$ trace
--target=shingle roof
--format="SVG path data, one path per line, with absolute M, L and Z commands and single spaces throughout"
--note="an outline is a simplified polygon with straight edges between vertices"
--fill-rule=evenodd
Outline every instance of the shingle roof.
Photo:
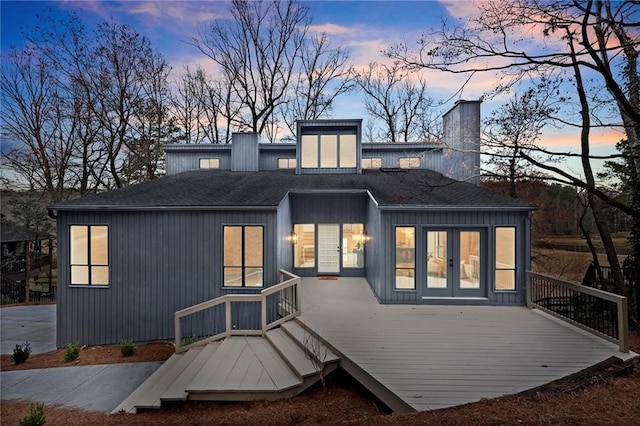
M 361 174 L 327 174 L 297 175 L 289 171 L 236 172 L 216 170 L 197 170 L 164 177 L 159 179 L 81 198 L 50 206 L 51 210 L 120 209 L 134 209 L 170 207 L 221 207 L 225 206 L 252 207 L 277 207 L 288 192 L 351 190 L 368 190 L 380 206 L 417 206 L 426 207 L 532 209 L 532 207 L 523 202 L 468 183 L 452 180 L 439 173 L 428 170 L 366 170 Z

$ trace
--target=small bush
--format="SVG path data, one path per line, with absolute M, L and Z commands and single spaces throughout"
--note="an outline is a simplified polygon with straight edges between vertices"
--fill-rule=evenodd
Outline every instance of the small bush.
M 181 344 L 182 346 L 186 346 L 196 342 L 196 340 L 197 340 L 195 335 L 188 335 L 183 338 Z
M 79 357 L 80 348 L 78 343 L 74 343 L 69 343 L 66 345 L 64 357 L 64 361 L 67 362 L 73 361 Z
M 120 346 L 121 352 L 124 357 L 130 356 L 134 354 L 135 352 L 135 345 L 134 345 L 132 340 L 128 339 L 126 339 L 121 341 Z
M 29 414 L 22 418 L 19 422 L 19 426 L 40 426 L 44 425 L 46 421 L 46 417 L 44 413 L 44 404 L 36 403 L 32 403 L 31 405 Z
M 23 345 L 16 344 L 11 357 L 15 364 L 20 364 L 25 362 L 29 357 L 31 353 L 31 349 L 28 341 Z

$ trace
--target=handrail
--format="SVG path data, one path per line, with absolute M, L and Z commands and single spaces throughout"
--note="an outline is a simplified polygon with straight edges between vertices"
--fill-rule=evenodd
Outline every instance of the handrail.
M 548 276 L 527 271 L 526 290 L 526 298 L 528 307 L 542 310 L 554 316 L 579 327 L 589 332 L 619 345 L 619 351 L 628 354 L 629 350 L 628 301 L 626 297 L 593 288 L 566 282 L 553 277 Z M 592 296 L 602 300 L 608 301 L 616 304 L 617 324 L 617 338 L 600 331 L 553 311 L 537 301 L 533 299 L 533 287 L 536 280 L 546 282 L 568 290 Z
M 267 331 L 301 314 L 301 292 L 299 288 L 295 292 L 295 301 L 286 302 L 295 305 L 295 310 L 271 323 L 267 323 L 267 298 L 272 295 L 294 287 L 299 287 L 301 281 L 300 277 L 281 269 L 279 273 L 279 283 L 261 291 L 260 295 L 252 294 L 228 294 L 176 311 L 174 315 L 175 349 L 177 353 L 183 352 L 193 347 L 234 335 L 264 335 Z M 189 315 L 209 309 L 225 303 L 225 331 L 198 341 L 183 346 L 180 320 Z M 231 312 L 232 304 L 239 302 L 261 302 L 261 325 L 260 330 L 238 330 L 232 328 Z

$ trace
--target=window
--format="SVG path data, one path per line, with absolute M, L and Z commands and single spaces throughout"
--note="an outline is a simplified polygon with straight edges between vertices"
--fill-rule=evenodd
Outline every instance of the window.
M 415 227 L 396 227 L 395 238 L 395 251 L 396 255 L 395 266 L 395 285 L 396 289 L 415 289 Z
M 363 224 L 342 224 L 342 266 L 345 268 L 364 268 L 364 244 L 365 240 Z
M 296 224 L 294 227 L 294 233 L 297 240 L 294 246 L 294 267 L 299 268 L 313 268 L 315 265 L 315 224 Z
M 199 161 L 199 168 L 204 169 L 218 169 L 219 167 L 219 159 L 217 158 L 200 158 Z
M 295 169 L 297 164 L 295 158 L 279 158 L 278 161 L 278 168 L 281 169 Z
M 263 226 L 224 226 L 224 274 L 223 281 L 225 287 L 263 287 Z
M 363 158 L 361 162 L 361 165 L 362 169 L 380 169 L 382 166 L 382 159 L 380 158 Z
M 399 158 L 399 167 L 405 169 L 420 168 L 420 158 L 418 157 L 402 157 L 404 158 Z
M 70 273 L 72 285 L 84 285 L 105 286 L 109 284 L 108 248 L 108 226 L 104 225 L 71 225 L 70 230 Z
M 355 168 L 357 161 L 356 134 L 322 134 L 320 135 L 301 135 L 301 168 Z
M 497 227 L 495 233 L 495 239 L 496 243 L 495 250 L 495 290 L 501 290 L 511 291 L 515 290 L 515 227 Z

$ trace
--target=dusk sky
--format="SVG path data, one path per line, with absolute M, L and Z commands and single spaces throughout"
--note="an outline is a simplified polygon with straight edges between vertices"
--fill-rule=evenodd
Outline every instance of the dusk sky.
M 212 19 L 229 16 L 227 1 L 47 1 L 39 2 L 2 0 L 1 5 L 1 46 L 4 53 L 12 46 L 22 47 L 25 40 L 23 34 L 38 24 L 38 15 L 49 13 L 62 14 L 68 11 L 76 11 L 88 26 L 113 18 L 116 22 L 129 25 L 150 39 L 154 47 L 160 51 L 176 72 L 180 72 L 186 64 L 193 68 L 199 65 L 215 74 L 213 63 L 195 48 L 185 42 L 202 30 Z M 477 9 L 472 1 L 444 1 L 318 1 L 306 2 L 312 9 L 313 22 L 312 31 L 327 32 L 333 43 L 349 48 L 354 65 L 360 68 L 373 61 L 382 62 L 386 60 L 379 51 L 403 40 L 414 43 L 423 31 L 440 26 L 442 19 L 452 20 L 469 18 Z M 429 86 L 430 95 L 438 101 L 449 101 L 441 107 L 443 112 L 459 99 L 477 99 L 495 85 L 495 76 L 487 74 L 476 75 L 461 93 L 457 93 L 466 77 L 438 72 L 424 73 Z M 360 97 L 350 96 L 339 100 L 333 113 L 334 118 L 367 118 Z M 542 145 L 562 149 L 577 145 L 578 132 L 568 133 L 555 129 L 544 137 Z M 593 134 L 593 147 L 596 154 L 609 153 L 622 135 L 618 132 L 599 132 Z M 482 103 L 483 117 L 499 106 L 502 98 Z

